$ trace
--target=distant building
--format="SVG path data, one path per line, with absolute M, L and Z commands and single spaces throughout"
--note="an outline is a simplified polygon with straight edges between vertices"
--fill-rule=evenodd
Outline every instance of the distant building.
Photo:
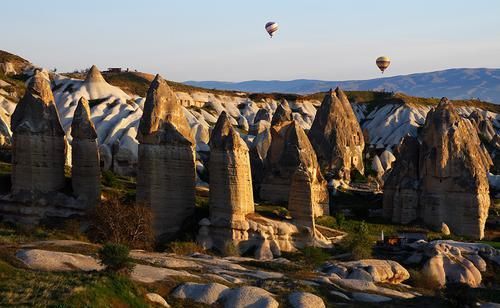
M 118 73 L 122 72 L 122 68 L 118 67 L 110 67 L 112 68 L 108 68 L 107 71 L 107 72 L 114 73 Z

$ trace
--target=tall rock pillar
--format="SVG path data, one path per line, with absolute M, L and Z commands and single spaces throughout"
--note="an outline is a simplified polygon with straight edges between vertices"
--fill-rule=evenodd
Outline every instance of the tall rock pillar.
M 213 225 L 231 226 L 232 223 L 245 220 L 245 215 L 254 212 L 254 204 L 252 188 L 252 181 L 248 147 L 231 125 L 225 112 L 220 115 L 211 136 L 209 144 L 211 149 L 209 165 L 210 183 L 210 220 Z
M 13 134 L 12 179 L 12 189 L 13 197 L 19 201 L 28 200 L 38 193 L 44 194 L 56 191 L 64 187 L 65 183 L 64 173 L 65 157 L 65 134 L 61 125 L 48 79 L 40 72 L 36 72 L 29 83 L 25 94 L 16 107 L 11 119 L 11 126 Z
M 137 137 L 139 144 L 137 179 L 137 202 L 150 206 L 153 212 L 154 228 L 158 240 L 162 241 L 174 235 L 181 227 L 185 219 L 194 213 L 195 199 L 195 166 L 194 143 L 187 120 L 175 95 L 166 82 L 161 76 L 157 75 L 150 85 L 145 102 L 143 115 L 140 121 Z
M 225 112 L 222 112 L 212 132 L 209 144 L 211 150 L 209 164 L 210 186 L 210 218 L 212 234 L 215 247 L 223 251 L 227 243 L 247 239 L 246 231 L 248 227 L 245 216 L 250 213 L 254 213 L 254 206 L 251 171 L 248 147 L 231 125 Z
M 84 199 L 88 206 L 95 206 L 100 199 L 100 164 L 97 140 L 97 135 L 95 127 L 90 118 L 90 110 L 88 102 L 83 96 L 79 101 L 74 113 L 71 129 L 72 143 L 72 183 L 74 195 L 79 198 Z

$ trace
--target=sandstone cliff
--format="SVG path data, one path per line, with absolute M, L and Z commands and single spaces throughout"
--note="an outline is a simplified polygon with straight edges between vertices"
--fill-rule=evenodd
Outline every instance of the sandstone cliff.
M 83 96 L 78 102 L 73 118 L 71 130 L 71 135 L 73 139 L 71 146 L 72 150 L 72 183 L 74 195 L 86 201 L 89 206 L 95 206 L 100 199 L 100 162 L 97 141 L 97 134 L 93 123 L 90 118 L 90 110 L 88 102 Z
M 335 91 L 331 90 L 324 98 L 320 108 L 317 113 L 308 135 L 311 142 L 316 152 L 320 166 L 327 178 L 333 178 L 342 180 L 347 185 L 350 181 L 350 175 L 352 170 L 357 169 L 362 175 L 364 171 L 363 159 L 364 139 L 361 128 L 350 104 L 346 96 L 341 89 L 336 88 Z
M 168 238 L 177 232 L 186 218 L 193 214 L 194 210 L 195 182 L 195 173 L 194 142 L 190 134 L 189 126 L 179 103 L 175 95 L 163 78 L 157 75 L 153 81 L 148 91 L 143 114 L 139 126 L 137 137 L 139 144 L 137 180 L 137 201 L 152 207 L 155 231 L 160 241 Z

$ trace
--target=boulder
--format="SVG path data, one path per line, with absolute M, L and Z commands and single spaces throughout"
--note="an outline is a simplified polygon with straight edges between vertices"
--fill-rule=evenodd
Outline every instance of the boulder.
M 409 272 L 402 266 L 398 262 L 390 260 L 364 259 L 363 260 L 346 262 L 340 262 L 325 268 L 326 273 L 335 273 L 344 278 L 362 280 L 377 282 L 398 284 L 410 278 Z
M 80 254 L 63 252 L 51 251 L 36 249 L 21 249 L 16 253 L 16 257 L 24 263 L 29 268 L 34 270 L 49 271 L 98 271 L 103 269 L 103 266 L 99 264 L 98 260 L 97 260 L 92 257 Z
M 145 296 L 148 301 L 155 304 L 159 305 L 163 307 L 170 307 L 170 306 L 163 297 L 158 294 L 154 293 L 147 293 Z
M 175 289 L 172 294 L 173 297 L 183 299 L 189 299 L 194 301 L 200 303 L 211 305 L 217 302 L 225 290 L 229 290 L 227 286 L 217 283 L 211 283 L 205 284 L 188 282 L 182 284 Z
M 422 273 L 428 281 L 438 286 L 442 287 L 449 283 L 462 283 L 467 284 L 472 287 L 478 287 L 483 279 L 479 269 L 475 265 L 475 264 L 462 255 L 461 250 L 445 243 L 440 243 L 432 246 L 433 249 L 431 253 L 435 255 L 430 258 L 423 266 Z M 476 257 L 475 262 L 481 263 Z M 483 264 L 479 264 L 480 268 Z
M 279 304 L 274 298 L 272 294 L 265 290 L 257 287 L 249 286 L 244 286 L 239 288 L 233 289 L 226 291 L 222 294 L 221 299 L 223 303 L 225 308 L 244 308 L 248 307 L 263 308 L 278 308 Z
M 451 233 L 449 228 L 447 224 L 443 222 L 441 226 L 441 233 L 444 235 L 450 235 Z
M 326 307 L 322 298 L 314 294 L 307 292 L 295 292 L 288 295 L 288 303 L 289 301 L 291 307 L 296 308 L 324 308 Z

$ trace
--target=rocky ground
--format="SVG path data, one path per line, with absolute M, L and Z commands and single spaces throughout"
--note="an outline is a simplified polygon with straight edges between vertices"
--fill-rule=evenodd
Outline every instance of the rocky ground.
M 28 231 L 2 225 L 0 229 L 0 305 L 24 304 L 45 306 L 60 303 L 79 305 L 117 305 L 121 303 L 131 307 L 155 306 L 190 307 L 323 307 L 349 306 L 420 307 L 424 305 L 435 307 L 453 304 L 458 295 L 445 290 L 441 291 L 430 281 L 425 281 L 408 265 L 389 260 L 366 259 L 358 261 L 340 261 L 339 250 L 326 252 L 319 249 L 313 249 L 294 254 L 287 254 L 269 261 L 262 261 L 240 256 L 223 257 L 201 249 L 193 243 L 179 243 L 169 246 L 165 252 L 155 252 L 133 249 L 130 254 L 135 266 L 129 277 L 119 276 L 106 272 L 96 256 L 100 245 L 90 243 L 78 233 L 69 234 L 64 231 L 37 229 Z M 476 289 L 465 288 L 470 294 L 465 298 L 479 303 L 500 302 L 500 292 L 493 290 L 498 284 L 500 253 L 485 244 L 467 244 L 453 241 L 421 243 L 413 248 L 413 258 L 429 258 L 430 270 L 442 275 L 455 275 L 447 280 L 467 278 L 470 284 L 475 284 Z M 463 273 L 456 269 L 463 265 Z M 441 260 L 441 264 L 435 263 L 436 258 Z M 426 271 L 427 263 L 421 271 Z

